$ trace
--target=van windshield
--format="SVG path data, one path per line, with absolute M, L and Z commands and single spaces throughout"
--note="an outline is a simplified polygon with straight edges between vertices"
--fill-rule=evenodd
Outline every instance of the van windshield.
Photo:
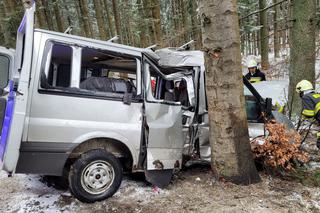
M 9 78 L 9 71 L 10 61 L 8 57 L 4 55 L 0 55 L 0 88 L 5 88 L 7 86 Z

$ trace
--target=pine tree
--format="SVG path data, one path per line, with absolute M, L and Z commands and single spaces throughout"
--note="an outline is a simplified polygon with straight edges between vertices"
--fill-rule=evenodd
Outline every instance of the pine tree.
M 255 167 L 252 157 L 251 149 L 249 141 L 248 128 L 246 117 L 243 89 L 241 67 L 240 43 L 238 17 L 236 4 L 236 0 L 226 0 L 222 1 L 218 4 L 212 4 L 212 0 L 199 0 L 202 25 L 203 47 L 205 49 L 206 79 L 206 84 L 210 130 L 210 141 L 212 152 L 212 167 L 216 175 L 220 175 L 237 183 L 241 183 L 248 184 L 260 181 L 260 178 Z

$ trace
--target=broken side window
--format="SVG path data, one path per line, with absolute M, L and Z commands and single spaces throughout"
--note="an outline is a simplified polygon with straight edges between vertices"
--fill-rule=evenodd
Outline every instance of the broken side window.
M 137 63 L 135 58 L 124 57 L 111 52 L 99 49 L 87 48 L 83 48 L 82 51 L 81 64 L 80 85 L 80 89 L 91 91 L 98 93 L 105 93 L 105 95 L 112 94 L 118 95 L 122 95 L 122 96 L 126 93 L 136 95 L 137 87 Z
M 54 43 L 48 43 L 45 50 L 43 63 L 42 64 L 40 76 L 40 84 L 41 88 L 46 89 L 61 89 L 70 87 L 71 83 L 72 65 L 72 47 L 64 44 Z
M 148 69 L 150 74 L 149 77 L 149 81 L 151 85 L 151 89 L 152 99 L 157 100 L 159 100 L 169 102 L 179 102 L 179 98 L 177 97 L 177 93 L 176 93 L 178 89 L 177 86 L 179 86 L 178 82 L 182 80 L 180 79 L 170 79 L 166 78 L 163 74 L 158 71 L 157 71 L 155 67 L 148 64 L 147 65 L 147 69 Z

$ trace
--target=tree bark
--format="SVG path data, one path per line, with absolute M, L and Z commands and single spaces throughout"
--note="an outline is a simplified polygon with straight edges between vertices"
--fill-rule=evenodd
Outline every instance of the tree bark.
M 300 113 L 301 105 L 301 101 L 298 95 L 295 91 L 295 87 L 298 82 L 304 79 L 314 82 L 315 76 L 315 41 L 316 13 L 316 1 L 314 0 L 303 1 L 297 0 L 292 0 L 292 15 L 291 20 L 293 20 L 293 26 L 291 29 L 290 42 L 289 40 L 290 48 L 290 57 L 289 82 L 290 80 L 289 89 L 289 106 L 293 106 L 291 112 L 296 115 Z
M 105 11 L 107 18 L 107 19 L 109 30 L 110 37 L 114 37 L 115 36 L 115 32 L 112 22 L 112 18 L 110 14 L 108 1 L 106 0 L 104 0 L 104 5 Z
M 83 17 L 81 13 L 81 6 L 79 1 L 73 1 L 73 4 L 75 8 L 76 14 L 76 19 L 77 19 L 79 24 L 78 25 L 80 26 L 76 26 L 79 28 L 79 35 L 83 36 L 90 37 L 90 35 L 88 35 L 86 30 L 84 26 L 84 21 Z
M 113 12 L 115 23 L 116 33 L 119 37 L 120 43 L 122 39 L 121 40 L 121 35 L 120 20 L 118 9 L 117 1 L 116 0 L 112 0 L 112 4 Z
M 162 39 L 161 21 L 160 10 L 160 0 L 151 0 L 151 5 L 152 17 L 153 27 L 154 25 L 155 42 L 161 47 L 163 42 Z
M 198 22 L 196 14 L 196 9 L 197 9 L 196 5 L 196 1 L 190 0 L 192 1 L 189 1 L 190 12 L 191 22 L 191 37 L 194 41 L 195 39 L 195 45 L 196 49 L 200 49 L 201 45 L 199 44 L 202 43 L 201 39 L 198 38 Z
M 260 28 L 261 47 L 261 65 L 263 70 L 269 69 L 269 61 L 268 57 L 269 47 L 268 25 L 267 18 L 267 12 L 268 11 L 264 10 L 260 12 L 260 26 L 262 26 L 261 30 Z M 264 9 L 267 6 L 266 1 L 267 0 L 259 0 L 259 7 L 260 9 Z
M 182 33 L 183 43 L 188 42 L 187 40 L 188 30 L 187 31 L 188 27 L 187 23 L 186 10 L 184 0 L 180 0 L 181 17 L 182 19 Z
M 49 4 L 50 3 L 46 0 L 41 0 L 42 2 L 42 6 L 45 8 L 43 8 L 44 10 L 45 18 L 47 25 L 48 29 L 50 30 L 54 30 L 54 25 L 52 20 L 52 16 Z
M 212 167 L 216 175 L 222 175 L 223 177 L 236 183 L 247 184 L 258 182 L 260 178 L 255 167 L 253 160 L 249 141 L 248 128 L 246 117 L 242 80 L 241 63 L 240 44 L 239 27 L 236 0 L 210 1 L 212 0 L 199 0 L 200 6 L 200 15 L 202 23 L 203 45 L 205 52 L 206 76 L 206 86 L 208 102 L 208 108 L 210 124 L 210 141 L 212 152 Z
M 3 18 L 7 16 L 7 15 L 6 11 L 5 11 L 3 3 L 0 2 L 0 13 L 4 15 L 0 16 L 0 22 L 3 32 L 4 41 L 3 45 L 5 46 L 9 46 L 10 44 L 11 38 L 10 31 L 9 31 L 7 26 L 8 24 L 6 20 Z
M 7 13 L 13 13 L 15 9 L 16 5 L 17 7 L 15 0 L 4 0 L 4 4 L 7 9 Z
M 93 37 L 93 32 L 92 25 L 89 20 L 89 13 L 88 9 L 87 2 L 86 0 L 79 0 L 80 14 L 83 18 L 82 17 L 84 26 L 85 33 L 87 37 Z
M 141 0 L 137 0 L 137 2 L 139 14 L 138 29 L 139 33 L 140 47 L 145 47 L 150 43 L 147 40 L 147 35 L 146 37 L 147 31 L 147 30 L 145 18 L 145 13 L 142 1 Z
M 63 18 L 60 12 L 59 4 L 58 0 L 54 0 L 53 4 L 53 8 L 54 12 L 57 25 L 58 30 L 59 32 L 63 32 L 66 30 L 66 26 L 65 28 Z
M 102 9 L 104 8 L 102 6 L 100 0 L 94 0 L 94 5 L 96 16 L 99 32 L 99 36 L 101 40 L 106 40 L 108 38 L 104 22 L 103 13 Z
M 39 25 L 39 27 L 43 29 L 47 29 L 48 28 L 48 24 L 46 18 L 45 9 L 44 5 L 43 5 L 41 0 L 37 2 L 37 9 L 36 13 Z
M 143 5 L 144 11 L 147 27 L 147 34 L 149 38 L 149 43 L 152 44 L 150 43 L 154 44 L 156 41 L 156 37 L 154 28 L 154 24 L 152 20 L 151 2 L 151 0 L 143 0 Z
M 279 8 L 278 10 L 279 6 L 277 4 L 274 8 L 274 14 L 273 18 L 274 24 L 273 23 L 274 27 L 273 26 L 274 30 L 274 35 L 273 40 L 274 38 L 274 54 L 275 58 L 278 58 L 279 56 L 280 46 L 279 42 L 278 21 L 278 16 Z M 274 4 L 278 2 L 278 0 L 273 0 L 273 2 Z

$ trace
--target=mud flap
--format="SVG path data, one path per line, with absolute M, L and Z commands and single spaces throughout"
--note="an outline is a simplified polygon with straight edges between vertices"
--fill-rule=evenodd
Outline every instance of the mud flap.
M 145 173 L 146 180 L 150 183 L 160 188 L 164 188 L 168 186 L 170 182 L 173 175 L 173 169 L 165 169 L 163 170 L 146 170 Z

